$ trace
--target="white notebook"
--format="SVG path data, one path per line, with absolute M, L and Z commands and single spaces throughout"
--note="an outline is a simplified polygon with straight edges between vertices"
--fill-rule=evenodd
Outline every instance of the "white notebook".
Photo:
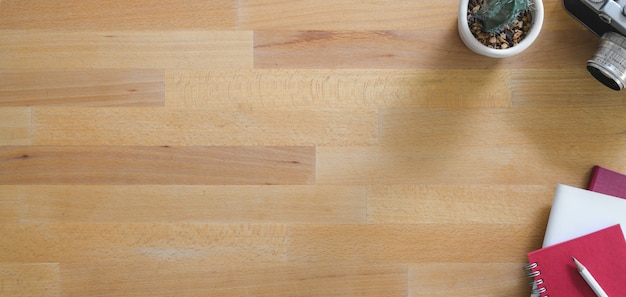
M 611 196 L 578 188 L 570 186 L 558 184 L 556 190 L 543 243 L 543 247 L 549 246 L 569 240 L 578 237 L 618 224 L 622 224 L 622 230 L 626 230 L 626 199 Z
M 559 184 L 556 189 L 552 205 L 548 223 L 542 246 L 543 248 L 585 235 L 617 224 L 621 224 L 624 235 L 626 238 L 626 199 L 620 198 L 599 193 L 566 185 Z M 535 293 L 530 296 L 532 297 L 541 296 Z

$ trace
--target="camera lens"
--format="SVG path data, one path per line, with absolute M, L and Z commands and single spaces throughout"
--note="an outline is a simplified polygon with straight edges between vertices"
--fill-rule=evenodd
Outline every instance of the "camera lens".
M 626 83 L 626 37 L 614 32 L 607 32 L 602 36 L 599 48 L 595 54 L 587 63 L 587 69 L 595 78 L 606 86 L 614 90 L 618 91 L 623 89 Z

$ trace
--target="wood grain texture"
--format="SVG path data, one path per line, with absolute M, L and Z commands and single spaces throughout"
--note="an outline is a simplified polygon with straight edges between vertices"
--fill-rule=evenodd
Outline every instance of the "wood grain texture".
M 43 69 L 106 68 L 129 69 L 137 68 L 146 69 L 168 69 L 243 68 L 252 68 L 252 33 L 244 31 L 88 31 L 65 32 L 30 30 L 0 30 L 0 69 Z
M 70 284 L 64 287 L 64 293 L 70 296 L 86 295 L 93 296 L 135 296 L 139 295 L 160 296 L 170 296 L 180 294 L 187 296 L 273 296 L 285 294 L 291 296 L 396 296 L 405 296 L 407 291 L 407 268 L 402 265 L 344 265 L 340 266 L 328 264 L 310 265 L 295 264 L 283 265 L 253 265 L 222 267 L 193 264 L 181 265 L 153 261 L 139 265 L 106 264 L 97 266 L 72 264 L 63 265 L 62 275 Z M 115 283 L 116 287 L 109 284 Z
M 457 10 L 457 3 L 453 1 L 405 1 L 373 0 L 361 1 L 355 6 L 355 1 L 349 0 L 332 1 L 328 0 L 317 1 L 313 0 L 287 2 L 279 0 L 262 1 L 243 0 L 239 2 L 241 10 L 239 16 L 241 29 L 264 30 L 270 29 L 307 30 L 376 30 L 385 29 L 394 30 L 437 29 L 450 26 L 450 18 L 444 17 Z
M 105 109 L 89 108 L 62 109 L 52 108 L 38 108 L 33 111 L 34 130 L 33 135 L 34 143 L 42 145 L 156 145 L 188 146 L 251 145 L 304 146 L 311 145 L 369 145 L 377 142 L 377 109 L 356 110 L 324 109 L 289 109 L 273 110 L 253 109 L 231 110 L 209 109 L 167 109 L 157 108 L 145 109 L 109 108 Z M 64 115 L 71 117 L 71 121 L 63 120 Z
M 19 223 L 21 216 L 21 209 L 19 196 L 17 196 L 13 190 L 5 188 L 0 187 L 0 223 Z
M 10 263 L 0 263 L 0 273 L 1 285 L 0 296 L 28 296 L 57 297 L 62 296 L 60 292 L 60 281 L 61 277 L 60 272 L 59 265 L 54 263 L 41 263 L 32 264 Z
M 544 31 L 532 47 L 515 59 L 496 60 L 471 53 L 462 43 L 454 26 L 439 30 L 385 31 L 303 31 L 281 30 L 254 31 L 254 65 L 258 68 L 321 68 L 344 69 L 354 68 L 379 69 L 460 69 L 507 68 L 511 69 L 526 68 L 545 68 L 549 69 L 572 68 L 581 68 L 597 49 L 598 40 L 593 34 L 579 30 Z M 563 48 L 570 49 L 563 52 Z
M 442 179 L 451 184 L 488 184 L 495 181 L 499 184 L 548 184 L 557 181 L 585 186 L 588 171 L 593 165 L 610 163 L 620 167 L 625 165 L 619 158 L 626 146 L 626 140 L 623 136 L 624 116 L 622 107 L 564 108 L 556 109 L 510 109 L 470 110 L 434 109 L 424 110 L 405 108 L 381 110 L 380 139 L 381 147 L 323 147 L 318 149 L 317 182 L 323 184 L 367 184 L 372 183 L 395 184 L 435 184 Z M 600 114 L 611 120 L 598 120 Z
M 434 263 L 414 264 L 409 267 L 409 277 L 410 291 L 408 295 L 412 297 L 433 296 L 441 297 L 446 296 L 460 296 L 464 295 L 479 296 L 521 296 L 518 292 L 522 292 L 529 289 L 527 280 L 523 278 L 524 272 L 520 267 L 526 264 L 521 263 L 483 263 L 477 264 L 473 263 L 469 264 L 463 263 Z M 460 276 L 454 279 L 449 277 L 450 273 L 451 274 Z
M 523 269 L 527 253 L 541 246 L 556 183 L 585 187 L 594 164 L 626 173 L 626 105 L 622 94 L 603 87 L 586 72 L 585 63 L 596 51 L 600 40 L 569 15 L 558 0 L 544 0 L 545 21 L 537 41 L 525 52 L 508 60 L 480 57 L 463 46 L 457 31 L 457 0 L 392 1 L 388 0 L 180 0 L 48 0 L 0 0 L 0 258 L 0 297 L 31 296 L 161 297 L 180 296 L 391 296 L 395 297 L 448 296 L 516 297 L 530 295 Z
M 473 70 L 341 70 L 268 69 L 232 71 L 221 70 L 205 71 L 170 71 L 166 72 L 167 106 L 182 108 L 206 108 L 210 107 L 233 108 L 241 107 L 260 108 L 280 108 L 299 107 L 318 108 L 323 107 L 356 108 L 397 107 L 407 106 L 420 107 L 456 107 L 460 108 L 483 107 L 510 107 L 510 70 L 493 70 L 488 72 Z M 481 92 L 473 92 L 475 85 L 481 85 Z M 443 93 L 440 89 L 448 89 L 451 91 Z M 451 84 L 456 88 L 450 89 Z
M 537 186 L 503 186 L 499 188 L 491 186 L 435 186 L 395 185 L 389 186 L 377 185 L 368 187 L 368 223 L 377 224 L 391 224 L 470 223 L 516 224 L 525 225 L 541 224 L 550 208 L 550 199 L 553 194 L 553 187 Z M 520 208 L 528 211 L 520 212 Z
M 32 112 L 31 108 L 25 107 L 0 107 L 0 146 L 9 145 L 27 145 L 31 144 L 32 136 Z
M 162 70 L 78 70 L 67 70 L 65 71 L 38 71 L 0 72 L 0 106 L 38 106 L 42 105 L 67 106 L 162 106 L 164 102 L 164 75 Z
M 581 34 L 586 34 L 584 33 L 589 31 L 580 23 L 573 18 L 571 16 L 563 7 L 562 1 L 547 0 L 549 1 L 543 1 L 544 11 L 544 19 L 543 30 L 552 31 L 565 30 L 576 29 L 581 31 Z
M 0 206 L 0 220 L 8 222 L 53 223 L 155 223 L 163 222 L 174 223 L 235 223 L 239 222 L 258 223 L 365 223 L 366 213 L 366 187 L 336 186 L 321 187 L 313 186 L 168 186 L 104 186 L 64 185 L 36 186 L 27 186 L 0 186 Z
M 477 263 L 514 261 L 522 263 L 526 258 L 526 251 L 541 243 L 543 236 L 536 236 L 544 227 L 536 229 L 536 225 L 479 224 L 464 223 L 460 224 L 397 224 L 343 225 L 298 225 L 288 228 L 289 246 L 289 259 L 293 261 L 342 263 L 413 263 L 436 262 L 444 263 L 463 262 L 472 262 Z M 492 234 L 502 234 L 496 238 Z
M 531 108 L 523 110 L 513 109 L 434 109 L 426 110 L 414 108 L 397 108 L 381 109 L 380 115 L 381 121 L 381 143 L 387 146 L 401 147 L 422 142 L 429 142 L 441 148 L 452 150 L 460 145 L 485 146 L 494 144 L 509 145 L 537 145 L 553 143 L 559 145 L 586 145 L 586 140 L 592 139 L 620 142 L 624 141 L 622 134 L 626 119 L 622 114 L 626 111 L 625 107 L 595 107 L 591 108 L 571 107 L 559 108 Z M 598 114 L 611 118 L 610 122 L 599 120 Z M 541 133 L 546 139 L 536 139 L 537 133 Z M 618 149 L 608 145 L 604 150 L 615 150 Z
M 392 30 L 439 30 L 454 25 L 456 20 L 450 16 L 456 16 L 458 1 L 449 0 L 409 1 L 371 0 L 364 1 L 344 0 L 336 1 L 328 0 L 284 1 L 279 0 L 261 1 L 246 0 L 240 1 L 239 28 L 246 30 Z M 545 1 L 544 7 L 550 18 L 546 18 L 543 28 L 549 30 L 559 30 L 576 28 L 583 29 L 563 9 L 558 1 Z
M 47 146 L 43 147 L 0 147 L 0 159 L 2 163 L 0 174 L 0 184 L 191 184 L 308 184 L 314 182 L 315 162 L 315 148 L 311 147 L 78 147 L 74 146 L 62 147 Z
M 327 185 L 354 185 L 385 184 L 390 185 L 413 184 L 421 185 L 436 184 L 443 179 L 450 185 L 491 185 L 495 182 L 499 185 L 519 185 L 528 184 L 548 186 L 557 183 L 570 184 L 585 187 L 590 169 L 595 164 L 608 164 L 621 168 L 626 166 L 626 162 L 619 160 L 620 153 L 617 148 L 623 149 L 626 145 L 623 140 L 609 142 L 604 146 L 588 144 L 584 147 L 569 143 L 561 144 L 502 146 L 498 144 L 487 144 L 483 146 L 459 145 L 454 150 L 449 146 L 442 147 L 434 146 L 430 149 L 362 147 L 318 147 L 317 152 L 317 160 L 316 183 Z M 605 143 L 603 138 L 589 142 Z M 564 147 L 572 149 L 565 152 Z
M 103 2 L 95 0 L 80 1 L 76 0 L 53 0 L 44 2 L 33 0 L 3 0 L 0 8 L 0 29 L 6 29 L 19 30 L 23 29 L 88 30 L 155 30 L 190 29 L 233 29 L 237 22 L 237 12 L 236 1 L 230 0 L 218 0 L 208 1 L 190 0 L 186 1 L 164 0 L 156 2 L 143 0 L 116 0 Z
M 282 261 L 287 257 L 286 234 L 286 227 L 282 225 L 238 224 L 213 225 L 201 224 L 1 224 L 0 232 L 6 244 L 0 245 L 0 262 L 45 263 L 69 263 L 86 264 L 93 263 L 103 264 L 120 261 L 125 261 L 141 263 L 145 261 L 172 262 L 180 261 L 185 262 L 193 261 L 198 264 L 209 265 L 240 265 L 252 263 L 273 263 Z
M 584 67 L 568 70 L 542 70 L 532 69 L 514 70 L 512 74 L 512 89 L 514 99 L 512 105 L 516 107 L 554 107 L 574 105 L 581 106 L 614 106 L 618 107 L 624 105 L 624 97 L 622 93 L 614 91 L 606 87 L 597 81 L 589 79 L 590 75 Z

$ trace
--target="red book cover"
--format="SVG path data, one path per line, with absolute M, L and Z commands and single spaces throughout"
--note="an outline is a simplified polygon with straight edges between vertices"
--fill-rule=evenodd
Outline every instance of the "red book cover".
M 600 166 L 594 166 L 592 172 L 588 187 L 588 190 L 622 198 L 626 198 L 626 175 L 615 171 L 610 170 Z
M 538 289 L 545 290 L 540 296 L 560 297 L 597 297 L 593 291 L 579 273 L 572 259 L 573 256 L 582 263 L 606 292 L 608 296 L 626 296 L 626 242 L 619 224 L 577 238 L 528 253 L 528 258 Z

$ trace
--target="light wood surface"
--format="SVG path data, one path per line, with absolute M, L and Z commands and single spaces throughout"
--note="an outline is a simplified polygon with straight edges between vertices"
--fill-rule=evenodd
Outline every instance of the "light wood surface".
M 457 1 L 325 0 L 286 1 L 280 0 L 156 1 L 1 0 L 0 9 L 0 296 L 444 296 L 528 296 L 530 291 L 522 269 L 527 252 L 540 247 L 556 182 L 585 187 L 593 164 L 626 172 L 626 94 L 607 89 L 586 74 L 585 62 L 597 49 L 598 39 L 569 17 L 558 0 L 545 0 L 546 22 L 538 40 L 528 51 L 514 58 L 499 61 L 474 55 L 463 46 L 456 31 Z

